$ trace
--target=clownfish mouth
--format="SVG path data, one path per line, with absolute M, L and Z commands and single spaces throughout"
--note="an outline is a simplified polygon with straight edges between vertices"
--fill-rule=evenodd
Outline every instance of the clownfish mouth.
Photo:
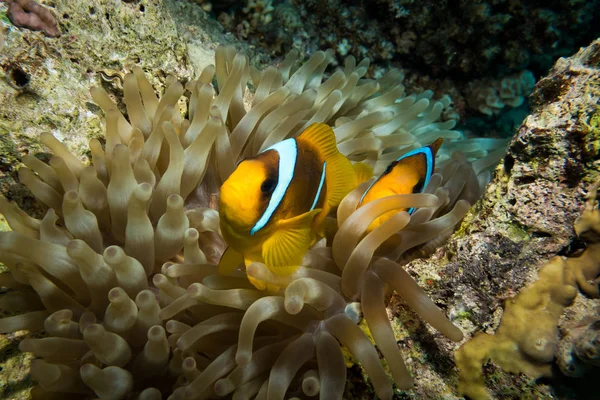
M 231 216 L 225 212 L 220 215 L 221 231 L 227 231 L 228 236 L 232 236 L 239 239 L 249 234 L 251 226 L 244 226 L 235 216 Z

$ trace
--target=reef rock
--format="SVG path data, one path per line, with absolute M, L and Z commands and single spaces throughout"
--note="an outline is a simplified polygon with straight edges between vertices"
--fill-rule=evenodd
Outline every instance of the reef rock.
M 423 284 L 430 283 L 429 295 L 447 306 L 450 315 L 468 337 L 480 331 L 492 333 L 497 329 L 503 312 L 503 302 L 513 297 L 525 286 L 536 280 L 538 269 L 556 255 L 570 256 L 582 247 L 582 243 L 575 239 L 573 224 L 584 208 L 586 190 L 600 177 L 598 156 L 600 133 L 599 83 L 600 79 L 600 41 L 597 40 L 570 58 L 560 58 L 547 76 L 538 82 L 530 99 L 534 107 L 510 143 L 507 154 L 495 172 L 495 178 L 488 187 L 483 199 L 473 208 L 458 231 L 430 260 L 412 262 L 411 273 L 420 276 Z M 571 391 L 574 384 L 557 376 L 557 380 L 536 384 L 528 377 L 504 374 L 491 363 L 485 384 L 494 398 L 550 398 L 565 390 Z M 595 315 L 598 300 L 579 295 L 573 306 L 567 308 L 559 324 L 559 329 Z M 440 375 L 453 375 L 448 366 L 452 352 L 439 343 L 440 352 L 432 361 L 431 370 Z M 432 394 L 426 373 L 419 371 L 426 363 L 418 362 L 411 365 L 417 377 L 417 399 Z M 409 337 L 417 338 L 418 333 L 411 333 Z

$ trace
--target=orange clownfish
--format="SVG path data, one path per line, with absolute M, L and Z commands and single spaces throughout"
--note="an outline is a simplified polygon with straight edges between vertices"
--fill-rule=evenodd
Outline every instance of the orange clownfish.
M 263 262 L 272 273 L 281 276 L 292 274 L 300 265 L 306 252 L 315 242 L 323 227 L 323 222 L 332 209 L 338 206 L 344 196 L 356 187 L 356 176 L 351 162 L 338 151 L 333 130 L 330 126 L 321 123 L 311 125 L 297 137 L 284 140 L 270 147 L 254 157 L 242 160 L 220 189 L 219 209 L 221 232 L 229 247 L 242 255 L 246 265 L 254 261 Z M 265 285 L 252 281 L 260 289 L 264 289 Z
M 439 138 L 429 146 L 423 147 L 410 151 L 388 165 L 386 169 L 366 190 L 358 204 L 359 207 L 365 204 L 384 197 L 400 194 L 420 193 L 427 186 L 435 168 L 435 160 L 436 154 L 443 142 L 443 138 Z M 400 209 L 387 212 L 374 220 L 368 228 L 368 232 L 372 231 L 396 213 L 405 209 Z M 416 210 L 412 207 L 407 213 L 411 214 Z

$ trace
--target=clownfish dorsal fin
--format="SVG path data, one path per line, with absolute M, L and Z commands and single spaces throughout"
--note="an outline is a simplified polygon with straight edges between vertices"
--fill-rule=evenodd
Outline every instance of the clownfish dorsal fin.
M 301 264 L 305 254 L 313 243 L 315 239 L 315 235 L 312 229 L 313 218 L 322 210 L 316 209 L 289 219 L 278 221 L 277 225 L 274 231 L 263 244 L 262 249 L 262 256 L 266 265 L 276 274 L 280 276 L 285 276 L 294 272 Z
M 350 161 L 342 154 L 338 150 L 334 132 L 329 125 L 321 123 L 317 123 L 311 125 L 302 132 L 297 138 L 298 142 L 303 142 L 314 149 L 319 152 L 326 163 L 326 177 L 327 181 L 326 198 L 321 214 L 315 218 L 315 225 L 317 226 L 321 223 L 332 208 L 338 206 L 342 199 L 352 190 L 357 186 L 356 179 L 356 173 Z

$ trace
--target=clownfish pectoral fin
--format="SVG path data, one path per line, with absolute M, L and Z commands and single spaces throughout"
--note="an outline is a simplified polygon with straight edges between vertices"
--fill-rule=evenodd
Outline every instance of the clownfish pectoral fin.
M 338 150 L 335 135 L 333 130 L 328 124 L 318 123 L 310 126 L 299 135 L 297 141 L 303 141 L 312 147 L 318 150 L 326 163 L 326 180 L 327 184 L 326 197 L 322 212 L 315 220 L 315 226 L 318 226 L 333 207 L 337 207 L 344 197 L 357 186 L 356 174 L 351 162 Z
M 355 172 L 357 183 L 358 184 L 359 184 L 368 180 L 372 178 L 373 176 L 373 168 L 369 165 L 363 162 L 358 162 L 352 165 Z
M 237 252 L 230 245 L 224 252 L 219 261 L 218 266 L 218 270 L 220 274 L 228 276 L 232 274 L 240 265 L 240 264 L 244 264 L 244 259 L 241 253 Z
M 315 239 L 315 235 L 312 229 L 312 223 L 314 218 L 322 209 L 316 209 L 290 219 L 279 221 L 274 233 L 263 243 L 262 254 L 265 264 L 271 272 L 281 276 L 291 275 L 301 264 L 304 256 Z

